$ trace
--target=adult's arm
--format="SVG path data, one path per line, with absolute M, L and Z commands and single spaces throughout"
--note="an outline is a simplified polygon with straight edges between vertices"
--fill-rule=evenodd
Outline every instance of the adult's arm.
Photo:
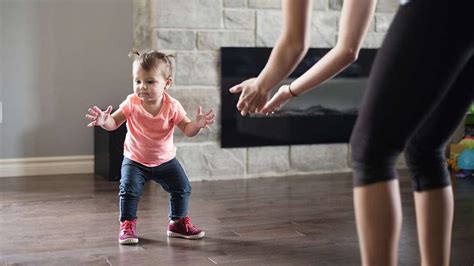
M 296 95 L 301 94 L 310 89 L 315 88 L 333 77 L 357 59 L 363 40 L 366 34 L 375 10 L 376 0 L 345 0 L 343 4 L 339 26 L 338 39 L 336 45 L 313 66 L 306 72 L 291 83 L 291 92 Z M 279 90 L 265 106 L 261 111 L 263 113 L 268 113 L 278 108 L 289 100 L 294 97 L 290 92 L 289 86 L 282 86 Z
M 310 43 L 310 32 L 312 9 L 312 0 L 282 0 L 282 30 L 280 36 L 275 45 L 268 60 L 266 65 L 257 78 L 251 79 L 243 82 L 229 89 L 233 93 L 241 93 L 237 107 L 243 116 L 249 112 L 254 112 L 262 108 L 267 101 L 269 97 L 271 89 L 290 74 L 296 67 L 308 50 Z

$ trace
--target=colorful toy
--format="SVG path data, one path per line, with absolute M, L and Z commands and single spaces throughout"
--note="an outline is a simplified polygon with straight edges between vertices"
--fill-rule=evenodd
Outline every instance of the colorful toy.
M 471 149 L 474 149 L 474 138 L 471 136 L 467 137 L 466 137 L 459 142 L 459 144 Z
M 472 148 L 466 148 L 465 150 L 461 152 L 457 158 L 457 166 L 460 170 L 460 177 L 467 177 L 471 176 L 474 172 L 474 149 Z
M 457 154 L 453 157 L 455 158 L 448 158 L 447 161 L 448 167 L 450 171 L 454 173 L 457 173 L 461 170 L 458 167 L 456 161 L 457 163 L 457 158 L 459 155 Z

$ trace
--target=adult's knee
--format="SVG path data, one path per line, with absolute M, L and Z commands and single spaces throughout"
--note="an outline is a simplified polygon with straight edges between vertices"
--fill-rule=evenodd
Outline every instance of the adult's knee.
M 409 145 L 405 151 L 405 160 L 410 173 L 414 190 L 419 191 L 441 188 L 450 185 L 450 181 L 449 174 L 446 163 L 446 159 L 444 153 L 444 147 L 423 147 L 415 145 Z
M 391 180 L 397 178 L 397 174 L 395 168 L 396 159 L 400 153 L 400 149 L 391 148 L 387 145 L 376 144 L 368 140 L 357 138 L 352 138 L 350 143 L 351 149 L 351 159 L 354 177 L 354 186 L 362 186 L 372 184 L 378 182 Z

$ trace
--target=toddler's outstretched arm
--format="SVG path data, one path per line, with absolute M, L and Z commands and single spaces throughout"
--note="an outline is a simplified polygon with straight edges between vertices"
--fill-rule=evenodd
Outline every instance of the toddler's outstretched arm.
M 86 114 L 86 118 L 90 119 L 92 121 L 87 125 L 88 127 L 99 126 L 106 130 L 110 131 L 114 130 L 119 127 L 123 123 L 124 123 L 126 119 L 122 112 L 118 110 L 111 114 L 112 106 L 108 106 L 108 108 L 103 112 L 98 106 L 94 106 L 88 109 L 89 114 Z
M 191 137 L 197 135 L 202 128 L 209 128 L 209 125 L 213 124 L 215 121 L 215 114 L 213 109 L 211 108 L 205 115 L 202 111 L 202 108 L 203 107 L 199 106 L 196 117 L 194 121 L 192 121 L 186 116 L 183 118 L 181 122 L 177 125 L 186 136 Z

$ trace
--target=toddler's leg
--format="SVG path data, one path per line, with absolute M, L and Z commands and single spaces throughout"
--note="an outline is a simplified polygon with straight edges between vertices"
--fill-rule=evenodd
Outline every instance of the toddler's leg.
M 121 177 L 119 190 L 120 202 L 120 221 L 122 222 L 126 220 L 134 220 L 138 217 L 136 216 L 137 211 L 139 199 L 142 193 L 144 185 L 147 179 L 147 175 L 151 174 L 151 172 L 148 168 L 133 161 L 125 157 L 122 164 Z
M 159 182 L 166 191 L 170 193 L 170 210 L 169 215 L 170 221 L 168 225 L 167 235 L 171 237 L 176 237 L 188 239 L 199 239 L 204 236 L 205 232 L 192 225 L 189 218 L 187 216 L 188 202 L 191 191 L 191 187 L 188 179 L 182 167 L 177 159 L 173 159 L 170 161 L 165 163 L 154 169 L 156 172 L 152 173 L 157 182 Z
M 144 184 L 147 179 L 146 175 L 150 168 L 148 168 L 133 161 L 127 158 L 124 158 L 121 171 L 120 190 L 119 194 L 120 196 L 120 231 L 118 240 L 120 244 L 136 244 L 139 240 L 136 231 L 136 216 L 139 198 L 141 196 Z
M 169 218 L 173 220 L 179 219 L 187 216 L 188 205 L 188 201 L 191 193 L 191 188 L 189 181 L 185 172 L 178 160 L 175 158 L 153 169 L 153 179 L 159 183 L 160 183 L 164 190 L 170 193 Z

